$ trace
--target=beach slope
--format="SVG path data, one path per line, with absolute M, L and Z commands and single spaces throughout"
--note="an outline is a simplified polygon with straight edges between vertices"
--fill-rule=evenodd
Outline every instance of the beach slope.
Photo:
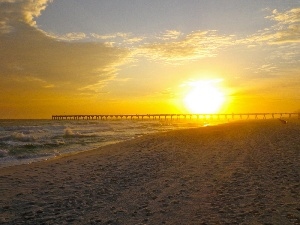
M 299 121 L 294 121 L 284 124 L 277 120 L 262 120 L 258 121 L 239 122 L 208 127 L 154 134 L 87 152 L 47 161 L 0 169 L 0 224 L 6 224 L 286 224 L 300 224 L 300 128 Z

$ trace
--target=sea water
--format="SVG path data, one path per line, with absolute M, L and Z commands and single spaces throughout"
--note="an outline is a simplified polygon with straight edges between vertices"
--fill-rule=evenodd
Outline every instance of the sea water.
M 61 155 L 80 152 L 94 149 L 106 145 L 135 138 L 147 134 L 177 129 L 203 126 L 203 122 L 195 121 L 184 121 L 134 120 L 46 120 L 0 120 L 0 167 L 4 167 L 12 165 L 30 163 L 36 161 L 49 159 Z

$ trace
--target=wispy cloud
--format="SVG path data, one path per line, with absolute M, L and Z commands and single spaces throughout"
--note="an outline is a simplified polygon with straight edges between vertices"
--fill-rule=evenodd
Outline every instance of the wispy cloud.
M 45 36 L 48 36 L 57 40 L 68 41 L 77 41 L 82 40 L 87 38 L 87 35 L 85 33 L 81 32 L 74 32 L 68 33 L 61 35 L 56 34 L 48 32 L 46 32 L 42 31 L 47 35 Z
M 130 33 L 124 33 L 118 32 L 114 34 L 108 34 L 100 35 L 102 34 L 91 33 L 91 36 L 95 38 L 105 40 L 110 39 L 114 39 L 119 37 L 122 38 L 126 38 L 130 36 L 132 36 L 132 34 Z
M 273 10 L 272 15 L 270 16 L 265 17 L 275 21 L 280 22 L 282 24 L 286 24 L 299 23 L 300 21 L 300 8 L 294 8 L 285 12 L 278 12 L 278 10 L 277 9 Z
M 265 57 L 263 58 L 258 55 L 256 57 L 261 59 L 261 65 L 255 65 L 252 69 L 255 73 L 260 74 L 264 74 L 275 75 L 283 71 L 288 71 L 297 68 L 299 69 L 300 45 L 300 8 L 294 8 L 280 13 L 277 9 L 273 10 L 268 9 L 265 11 L 271 14 L 264 18 L 274 22 L 275 24 L 257 32 L 245 38 L 240 38 L 237 43 L 239 43 L 242 47 L 246 46 L 251 49 L 255 48 L 256 53 L 260 53 Z
M 139 50 L 141 55 L 145 57 L 151 58 L 152 60 L 163 61 L 170 63 L 179 63 L 187 61 L 216 56 L 219 50 L 223 49 L 233 44 L 233 36 L 225 36 L 219 35 L 216 31 L 210 30 L 212 31 L 195 31 L 187 35 L 183 35 L 177 31 L 177 33 L 168 31 L 164 34 L 156 41 L 142 45 Z M 177 37 L 181 36 L 181 38 Z
M 263 65 L 258 68 L 257 69 L 257 73 L 260 72 L 275 72 L 273 71 L 277 69 L 277 67 L 272 64 L 265 64 Z
M 158 39 L 163 40 L 173 40 L 177 39 L 182 35 L 183 35 L 180 31 L 174 30 L 166 30 L 163 34 L 157 37 Z
M 7 19 L 3 19 L 5 20 L 0 21 L 0 34 L 3 33 L 1 34 L 10 33 L 12 30 L 13 32 L 13 27 L 9 25 L 8 26 L 8 22 Z
M 296 8 L 283 12 L 278 12 L 276 9 L 272 11 L 272 15 L 265 18 L 276 22 L 276 24 L 269 28 L 262 30 L 246 39 L 244 40 L 250 44 L 260 44 L 264 43 L 270 45 L 277 45 L 295 43 L 300 43 L 300 8 Z
M 166 98 L 166 97 L 169 98 L 173 98 L 177 96 L 178 94 L 174 92 L 175 91 L 170 88 L 166 88 L 168 89 L 165 89 L 162 91 L 155 94 L 158 95 L 158 96 Z
M 118 32 L 114 34 L 104 34 L 104 35 L 93 33 L 90 34 L 90 37 L 101 41 L 101 40 L 106 42 L 103 43 L 106 43 L 112 46 L 116 45 L 124 47 L 129 47 L 132 45 L 141 43 L 144 39 L 145 41 L 145 37 L 140 36 L 136 36 L 131 33 L 124 33 Z

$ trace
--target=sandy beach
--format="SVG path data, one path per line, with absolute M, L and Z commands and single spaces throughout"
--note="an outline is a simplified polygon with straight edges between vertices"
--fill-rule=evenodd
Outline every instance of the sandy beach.
M 284 124 L 277 120 L 257 120 L 259 121 L 237 122 L 215 126 L 153 134 L 83 153 L 27 165 L 14 166 L 0 169 L 0 224 L 154 224 L 286 224 L 300 224 L 300 120 L 294 120 Z

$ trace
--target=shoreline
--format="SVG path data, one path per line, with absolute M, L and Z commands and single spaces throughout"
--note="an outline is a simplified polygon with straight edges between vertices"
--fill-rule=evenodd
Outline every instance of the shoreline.
M 300 191 L 299 178 L 300 174 L 299 155 L 300 128 L 299 122 L 284 124 L 274 120 L 266 121 L 229 123 L 220 125 L 150 134 L 134 139 L 69 156 L 30 164 L 1 168 L 0 173 L 1 193 L 6 193 L 0 196 L 0 221 L 4 224 L 20 224 L 24 223 L 39 224 L 43 223 L 78 224 L 202 224 L 300 224 Z
M 125 140 L 123 139 L 117 139 L 113 141 L 98 142 L 97 146 L 89 146 L 89 148 L 84 147 L 84 149 L 76 148 L 72 150 L 55 150 L 52 152 L 45 152 L 29 155 L 15 155 L 0 157 L 0 169 L 3 168 L 20 165 L 24 165 L 39 162 L 55 159 L 55 158 L 65 156 L 82 153 L 88 151 L 92 151 L 107 145 L 115 144 L 120 142 L 127 141 L 137 138 L 141 136 L 145 136 L 151 134 L 171 131 L 172 129 L 168 130 L 160 130 L 155 132 L 136 134 L 130 138 Z M 182 124 L 176 128 L 174 126 L 173 130 L 187 129 L 207 126 L 207 123 L 192 120 L 187 122 L 177 121 L 162 121 L 160 122 L 172 126 L 175 124 Z M 225 123 L 220 121 L 217 124 L 214 120 L 212 126 Z M 33 136 L 24 137 L 26 138 L 30 138 L 34 140 L 36 138 Z M 24 135 L 22 131 L 20 136 Z M 72 133 L 75 137 L 77 134 Z M 147 122 L 153 122 L 152 120 Z M 107 120 L 103 122 L 108 122 Z M 64 148 L 67 149 L 67 147 Z M 28 120 L 23 120 L 26 121 Z
M 100 149 L 105 146 L 108 146 L 120 143 L 126 141 L 131 141 L 129 140 L 124 140 L 122 141 L 112 141 L 109 143 L 102 146 L 85 150 L 69 152 L 64 153 L 60 153 L 56 155 L 48 155 L 43 157 L 39 156 L 35 158 L 22 159 L 22 161 L 18 161 L 20 160 L 16 158 L 12 158 L 13 161 L 8 162 L 7 164 L 1 165 L 0 166 L 0 170 L 6 168 L 8 168 L 18 166 L 23 166 L 41 162 L 45 162 L 58 159 L 65 157 L 74 156 L 72 155 L 82 154 L 86 152 L 93 151 Z
M 9 167 L 28 165 L 40 162 L 46 162 L 51 160 L 55 160 L 60 158 L 65 157 L 71 156 L 79 154 L 83 154 L 87 152 L 94 151 L 98 151 L 104 147 L 114 145 L 120 143 L 134 140 L 141 137 L 146 137 L 150 135 L 156 134 L 158 135 L 162 133 L 166 133 L 181 130 L 186 130 L 202 128 L 207 127 L 221 126 L 227 124 L 246 123 L 244 124 L 251 123 L 260 123 L 268 121 L 268 122 L 275 121 L 280 121 L 282 124 L 282 121 L 286 121 L 286 124 L 288 121 L 292 121 L 292 123 L 298 123 L 300 126 L 300 120 L 294 118 L 290 119 L 288 118 L 284 118 L 285 120 L 277 118 L 278 119 L 255 120 L 257 119 L 247 120 L 242 120 L 224 121 L 220 123 L 213 123 L 212 125 L 208 123 L 203 123 L 202 126 L 197 127 L 185 128 L 163 131 L 152 133 L 140 135 L 127 140 L 113 141 L 107 144 L 105 144 L 99 147 L 95 147 L 90 149 L 86 149 L 81 151 L 74 151 L 62 153 L 57 154 L 59 155 L 52 154 L 54 155 L 39 156 L 31 158 L 18 160 L 20 159 L 16 158 L 12 158 L 12 162 L 5 163 L 7 162 L 3 160 L 4 164 L 0 165 L 0 170 L 6 168 L 11 168 Z
M 26 164 L 36 161 L 42 161 L 60 154 L 67 154 L 70 152 L 80 152 L 98 148 L 105 145 L 125 140 L 129 140 L 136 137 L 150 133 L 156 133 L 166 130 L 181 129 L 187 127 L 201 126 L 202 122 L 195 123 L 176 121 L 165 123 L 158 121 L 130 121 L 126 120 L 106 121 L 58 121 L 50 120 L 46 122 L 38 120 L 24 120 L 21 124 L 18 122 L 11 123 L 2 121 L 0 125 L 5 127 L 1 130 L 0 139 L 0 167 L 6 167 L 11 165 Z

